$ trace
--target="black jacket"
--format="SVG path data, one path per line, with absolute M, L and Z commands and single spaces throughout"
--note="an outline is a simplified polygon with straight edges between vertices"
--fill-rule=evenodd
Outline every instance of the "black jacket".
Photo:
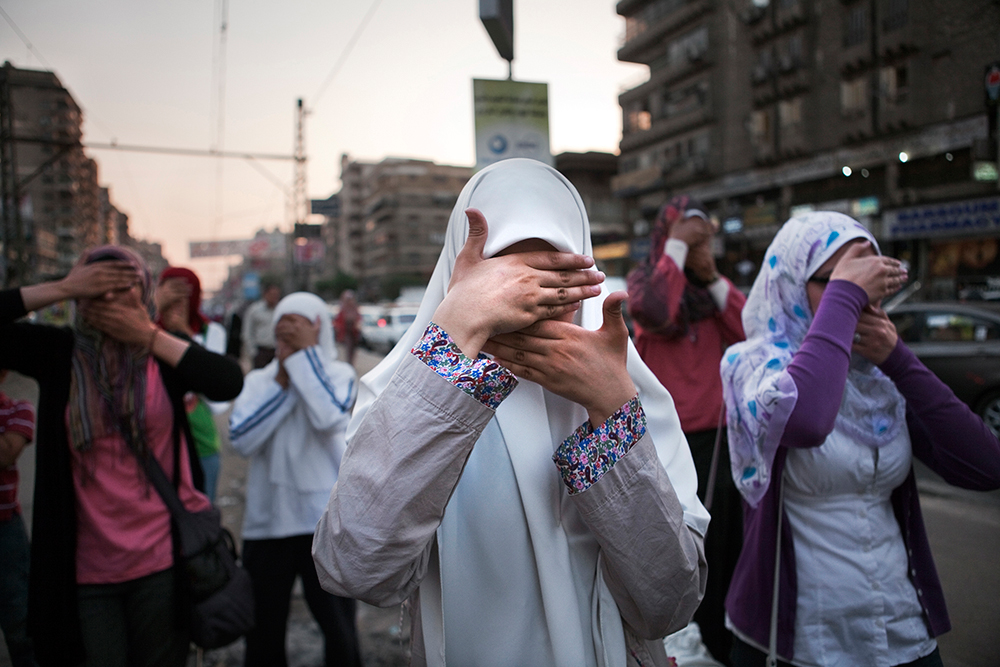
M 27 314 L 19 289 L 0 291 L 0 368 L 8 368 L 35 379 L 39 384 L 36 435 L 36 470 L 32 530 L 28 630 L 34 641 L 36 657 L 40 665 L 66 667 L 84 662 L 84 653 L 77 606 L 76 567 L 76 503 L 65 417 L 69 397 L 74 334 L 72 329 L 14 321 Z M 243 375 L 236 362 L 192 344 L 175 368 L 160 361 L 160 372 L 173 409 L 175 456 L 179 453 L 180 433 L 184 432 L 195 486 L 203 489 L 203 477 L 186 416 L 183 396 L 191 390 L 217 401 L 231 400 L 241 392 Z

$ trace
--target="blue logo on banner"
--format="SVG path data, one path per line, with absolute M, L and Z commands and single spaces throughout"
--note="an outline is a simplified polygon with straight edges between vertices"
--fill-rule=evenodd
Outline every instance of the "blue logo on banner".
M 488 146 L 490 151 L 496 154 L 500 154 L 506 151 L 508 146 L 507 139 L 501 135 L 496 135 L 490 139 Z

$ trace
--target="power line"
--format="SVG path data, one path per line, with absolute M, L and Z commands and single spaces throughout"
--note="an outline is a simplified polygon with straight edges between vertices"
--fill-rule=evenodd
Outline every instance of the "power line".
M 55 70 L 34 46 L 9 15 L 0 6 L 0 13 L 6 22 L 25 45 L 29 52 L 50 72 L 55 73 Z M 107 135 L 113 138 L 115 134 L 109 130 L 108 126 L 82 105 L 78 96 L 73 93 L 69 85 L 62 83 L 63 87 L 68 91 L 82 112 L 87 116 L 88 120 L 101 127 Z
M 20 29 L 8 14 L 0 6 L 0 13 L 8 24 L 25 45 L 29 52 L 33 54 L 38 59 L 41 64 L 51 71 L 53 69 L 39 52 L 34 47 L 23 32 Z
M 236 158 L 252 160 L 286 160 L 291 161 L 297 158 L 293 155 L 287 155 L 264 153 L 255 153 L 232 151 L 223 151 L 219 150 L 148 146 L 113 143 L 86 142 L 81 145 L 85 148 L 101 150 L 117 150 L 121 151 L 190 156 L 225 158 Z
M 340 70 L 347 58 L 370 21 L 382 0 L 373 0 L 368 12 L 359 25 L 354 34 L 346 46 L 332 69 L 322 84 L 312 98 L 312 106 L 315 107 L 318 103 L 321 96 Z

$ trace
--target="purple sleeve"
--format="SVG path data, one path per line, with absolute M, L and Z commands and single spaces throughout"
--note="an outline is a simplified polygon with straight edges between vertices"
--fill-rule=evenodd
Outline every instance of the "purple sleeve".
M 782 436 L 781 445 L 793 447 L 813 447 L 821 445 L 832 430 L 840 407 L 849 367 L 852 340 L 861 312 L 868 301 L 867 293 L 860 287 L 848 281 L 834 280 L 828 284 L 807 334 L 787 369 L 796 385 L 798 397 Z
M 906 400 L 908 422 L 914 454 L 949 483 L 966 489 L 991 490 L 1000 487 L 1000 443 L 979 417 L 974 413 L 899 340 L 893 351 L 879 368 L 892 380 Z

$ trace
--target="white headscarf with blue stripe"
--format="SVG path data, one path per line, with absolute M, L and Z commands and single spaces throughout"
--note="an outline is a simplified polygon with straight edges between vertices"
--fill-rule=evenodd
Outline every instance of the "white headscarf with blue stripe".
M 763 266 L 754 283 L 741 315 L 747 340 L 728 348 L 721 363 L 724 397 L 727 409 L 732 476 L 742 496 L 755 507 L 769 487 L 774 458 L 788 419 L 797 401 L 797 390 L 787 368 L 814 321 L 806 292 L 806 281 L 845 244 L 856 239 L 867 239 L 878 252 L 878 245 L 871 233 L 855 220 L 840 213 L 816 212 L 790 219 L 780 229 L 765 254 Z M 877 448 L 893 440 L 905 422 L 905 402 L 892 381 L 871 363 L 857 355 L 853 355 L 836 424 L 860 444 Z

